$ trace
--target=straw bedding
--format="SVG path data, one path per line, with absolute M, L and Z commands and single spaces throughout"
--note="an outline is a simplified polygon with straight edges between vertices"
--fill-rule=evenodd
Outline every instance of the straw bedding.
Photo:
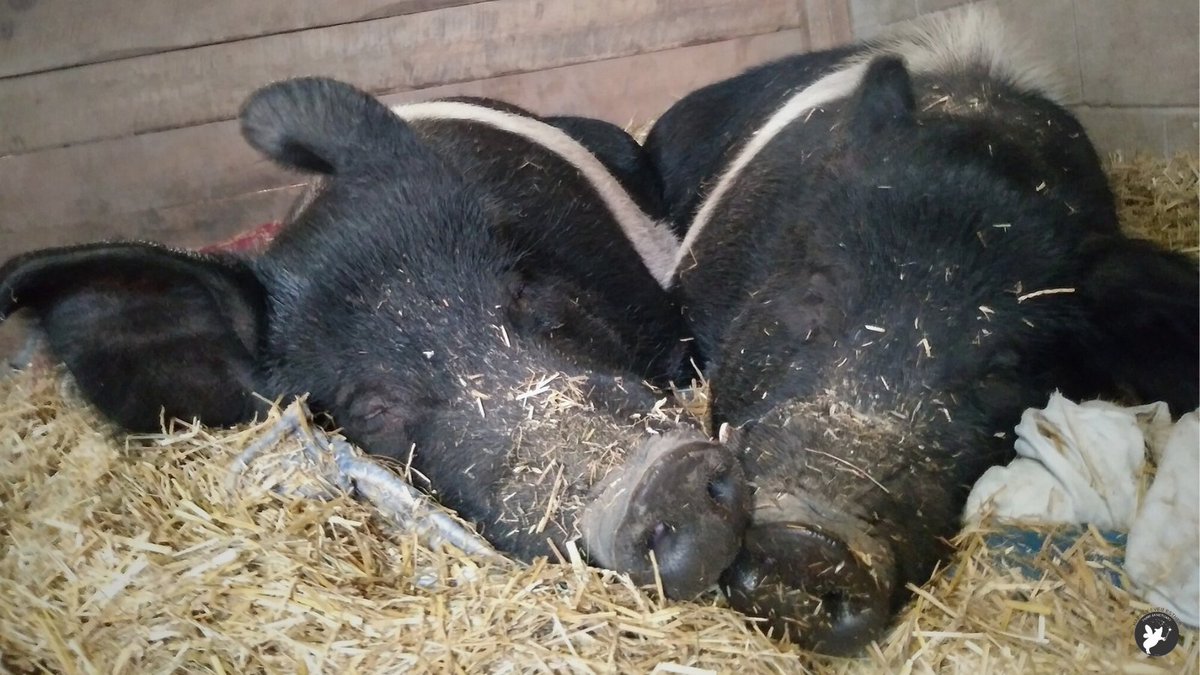
M 330 489 L 326 500 L 284 495 L 269 488 L 281 479 L 258 475 L 231 488 L 229 468 L 240 453 L 272 425 L 218 431 L 177 424 L 168 435 L 132 438 L 117 434 L 84 405 L 62 374 L 42 366 L 0 380 L 0 666 L 13 672 L 152 673 L 487 671 L 924 673 L 1094 672 L 1197 673 L 1200 652 L 1195 631 L 1184 630 L 1180 646 L 1167 658 L 1145 658 L 1133 647 L 1133 623 L 1147 608 L 1117 586 L 1121 546 L 1096 530 L 1047 538 L 1040 551 L 1023 555 L 1010 543 L 988 545 L 990 533 L 982 529 L 960 535 L 958 557 L 921 588 L 889 637 L 854 660 L 812 657 L 763 637 L 711 594 L 699 603 L 662 602 L 654 589 L 637 589 L 617 575 L 584 567 L 576 561 L 524 565 L 469 556 L 447 548 L 432 549 L 388 525 L 370 508 Z M 1170 162 L 1113 161 L 1111 170 L 1128 228 L 1181 249 L 1197 251 L 1197 162 L 1181 157 Z M 298 453 L 285 439 L 274 452 Z

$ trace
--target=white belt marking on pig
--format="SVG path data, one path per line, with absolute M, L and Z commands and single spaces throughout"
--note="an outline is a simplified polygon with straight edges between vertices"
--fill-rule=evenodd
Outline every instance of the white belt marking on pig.
M 457 120 L 481 123 L 520 136 L 557 155 L 577 168 L 597 193 L 639 255 L 644 264 L 663 288 L 669 287 L 679 240 L 666 224 L 658 222 L 641 210 L 613 175 L 587 148 L 560 129 L 536 119 L 471 103 L 452 101 L 431 101 L 393 106 L 392 111 L 405 120 Z
M 678 270 L 686 258 L 693 244 L 712 217 L 717 207 L 743 170 L 766 145 L 785 128 L 805 113 L 829 102 L 844 98 L 852 92 L 865 71 L 865 64 L 857 64 L 852 67 L 830 73 L 795 95 L 771 116 L 766 123 L 754 133 L 705 199 L 692 221 L 672 266 L 670 275 L 673 280 Z
M 1006 81 L 1019 88 L 1036 92 L 1061 103 L 1060 85 L 1055 74 L 1030 56 L 1024 41 L 1007 34 L 999 17 L 989 8 L 969 6 L 958 11 L 917 21 L 893 35 L 866 44 L 864 50 L 848 57 L 839 68 L 828 73 L 791 97 L 753 134 L 702 202 L 675 257 L 669 276 L 674 281 L 692 246 L 744 169 L 766 145 L 791 123 L 821 106 L 846 98 L 854 92 L 863 76 L 869 61 L 885 53 L 902 57 L 910 74 L 948 72 L 982 67 L 989 75 Z

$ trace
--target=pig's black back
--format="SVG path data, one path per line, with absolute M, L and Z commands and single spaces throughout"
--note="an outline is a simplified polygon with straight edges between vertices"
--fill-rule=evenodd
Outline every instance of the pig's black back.
M 613 124 L 599 119 L 577 116 L 556 116 L 547 118 L 546 122 L 561 129 L 586 147 L 603 162 L 646 213 L 656 218 L 665 218 L 666 214 L 662 194 L 662 181 L 646 149 L 624 130 Z
M 677 234 L 682 237 L 704 194 L 719 170 L 731 160 L 731 156 L 786 98 L 838 65 L 848 56 L 858 51 L 857 46 L 787 57 L 752 69 L 736 77 L 720 81 L 690 93 L 667 110 L 655 123 L 646 138 L 645 147 L 650 163 L 661 181 L 665 212 Z
M 1046 358 L 1040 387 L 1059 387 L 1077 396 L 1169 397 L 1175 408 L 1195 407 L 1195 385 L 1164 383 L 1166 368 L 1131 354 L 1156 354 L 1155 362 L 1198 370 L 1186 334 L 1194 324 L 1195 293 L 1162 279 L 1195 276 L 1194 266 L 1177 256 L 1130 242 L 1119 234 L 1112 193 L 1096 153 L 1075 117 L 1042 93 L 1017 86 L 978 67 L 911 75 L 916 111 L 911 124 L 881 131 L 855 127 L 853 96 L 828 102 L 790 124 L 759 153 L 715 211 L 677 269 L 678 281 L 701 354 L 712 362 L 739 349 L 724 337 L 755 295 L 770 298 L 779 317 L 804 344 L 847 338 L 841 331 L 869 321 L 858 312 L 903 305 L 902 285 L 871 282 L 923 242 L 932 265 L 963 268 L 987 283 L 970 291 L 996 294 L 1005 282 L 1012 288 L 1077 288 L 1072 298 L 1057 298 L 1061 313 L 1052 339 L 1045 326 L 1014 339 L 1030 365 Z M 795 91 L 855 51 L 835 51 L 784 59 L 693 94 L 669 110 L 651 132 L 647 147 L 663 176 L 668 212 L 690 217 L 751 134 Z M 1142 276 L 1163 269 L 1157 282 L 1141 282 L 1156 291 L 1118 293 L 1110 278 Z M 1109 316 L 1142 317 L 1137 330 L 1117 330 Z M 943 304 L 974 311 L 971 296 L 956 300 L 932 293 Z M 686 140 L 700 128 L 708 139 L 726 139 L 708 145 Z M 968 327 L 976 318 L 963 315 L 953 325 Z M 1174 289 L 1174 299 L 1164 304 L 1164 284 Z M 1103 265 L 1089 251 L 1106 250 Z M 945 232 L 947 222 L 962 229 Z
M 524 281 L 522 300 L 536 305 L 545 301 L 583 306 L 600 321 L 540 327 L 544 332 L 564 338 L 567 343 L 585 345 L 584 354 L 601 355 L 596 364 L 637 373 L 659 383 L 687 378 L 691 374 L 689 333 L 674 295 L 661 287 L 589 180 L 567 160 L 521 135 L 474 120 L 422 118 L 411 121 L 421 137 L 485 195 L 499 236 L 519 254 L 518 268 Z M 658 228 L 656 212 L 658 190 L 642 156 L 617 136 L 637 146 L 623 131 L 601 122 L 573 120 L 556 122 L 570 135 L 581 138 L 613 173 L 619 185 L 637 187 L 629 204 L 642 212 L 626 216 Z M 509 105 L 500 110 L 540 120 Z

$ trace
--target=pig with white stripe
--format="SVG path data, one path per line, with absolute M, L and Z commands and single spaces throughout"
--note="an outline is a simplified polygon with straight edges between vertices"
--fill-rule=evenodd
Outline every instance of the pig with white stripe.
M 851 654 L 879 635 L 908 596 L 906 585 L 923 583 L 945 555 L 968 490 L 986 468 L 1011 457 L 1013 427 L 1026 407 L 1041 406 L 1056 387 L 1069 396 L 1166 400 L 1177 414 L 1196 408 L 1200 375 L 1196 263 L 1120 233 L 1113 198 L 1095 151 L 1077 120 L 1057 102 L 1049 77 L 987 12 L 971 10 L 918 23 L 875 42 L 776 61 L 687 95 L 658 120 L 645 145 L 661 175 L 666 206 L 677 231 L 686 234 L 671 276 L 708 367 L 712 425 L 741 457 L 755 497 L 743 550 L 721 581 L 733 605 L 810 649 Z
M 686 598 L 712 585 L 736 555 L 748 516 L 743 473 L 734 455 L 683 422 L 651 416 L 658 398 L 641 380 L 671 381 L 687 367 L 688 342 L 678 307 L 663 286 L 676 243 L 673 234 L 638 206 L 656 198 L 653 184 L 636 200 L 621 186 L 645 180 L 641 156 L 614 127 L 566 119 L 562 126 L 606 157 L 605 163 L 564 130 L 503 105 L 445 101 L 408 105 L 394 112 L 370 96 L 336 80 L 301 79 L 269 86 L 252 95 L 240 115 L 244 135 L 261 153 L 289 168 L 321 175 L 321 184 L 266 250 L 256 257 L 181 252 L 149 244 L 98 244 L 35 252 L 12 259 L 0 269 L 0 319 L 22 308 L 32 311 L 54 354 L 69 367 L 85 396 L 117 423 L 132 430 L 157 430 L 161 414 L 223 426 L 248 420 L 263 407 L 260 399 L 303 394 L 367 451 L 406 462 L 442 501 L 476 524 L 496 547 L 523 559 L 564 554 L 575 539 L 590 561 L 649 584 L 658 578 L 670 597 Z

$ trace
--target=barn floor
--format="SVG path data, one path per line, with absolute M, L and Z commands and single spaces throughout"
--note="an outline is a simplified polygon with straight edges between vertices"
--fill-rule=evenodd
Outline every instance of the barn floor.
M 1008 544 L 989 547 L 989 531 L 963 533 L 958 558 L 921 589 L 891 635 L 858 660 L 816 658 L 765 638 L 713 597 L 702 603 L 661 602 L 654 591 L 635 588 L 616 575 L 569 564 L 485 562 L 454 551 L 430 548 L 382 523 L 369 506 L 344 498 L 318 502 L 253 488 L 230 491 L 227 470 L 239 452 L 264 432 L 263 427 L 221 431 L 181 427 L 171 435 L 128 439 L 113 434 L 74 394 L 69 381 L 50 369 L 34 367 L 0 381 L 0 671 L 70 673 L 415 672 L 643 672 L 992 673 L 1065 672 L 1196 673 L 1200 667 L 1200 640 L 1187 630 L 1170 656 L 1147 660 L 1133 647 L 1133 622 L 1148 608 L 1121 589 L 1120 544 L 1096 530 L 1040 532 L 1049 543 L 1032 553 L 1019 554 Z M 1193 253 L 1198 250 L 1197 161 L 1183 158 L 1170 162 L 1114 162 L 1111 171 L 1129 229 Z

